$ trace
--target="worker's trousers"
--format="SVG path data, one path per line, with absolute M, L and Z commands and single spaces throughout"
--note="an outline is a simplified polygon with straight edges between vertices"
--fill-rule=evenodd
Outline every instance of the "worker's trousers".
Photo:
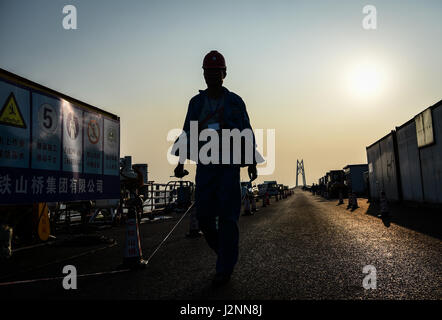
M 203 165 L 199 164 L 197 167 L 195 196 L 198 222 L 208 244 L 218 255 L 216 266 L 217 273 L 232 273 L 238 258 L 238 245 L 239 237 L 238 220 L 240 215 L 241 205 L 240 170 L 240 166 L 226 165 Z M 216 223 L 216 218 L 218 215 L 218 229 Z

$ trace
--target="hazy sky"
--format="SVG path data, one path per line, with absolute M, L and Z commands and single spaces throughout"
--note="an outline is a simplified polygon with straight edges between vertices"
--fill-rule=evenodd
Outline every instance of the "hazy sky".
M 427 107 L 442 99 L 442 1 L 357 1 L 211 1 L 100 1 L 96 0 L 10 1 L 0 0 L 0 67 L 113 113 L 121 117 L 121 156 L 132 155 L 134 163 L 149 163 L 149 180 L 167 182 L 175 167 L 165 160 L 170 143 L 165 139 L 169 130 L 182 127 L 189 99 L 205 87 L 201 66 L 204 55 L 212 49 L 220 51 L 226 58 L 227 74 L 224 85 L 244 98 L 253 128 L 276 129 L 276 168 L 273 176 L 258 177 L 258 181 L 276 179 L 284 184 L 295 185 L 296 159 L 304 159 L 307 183 L 314 182 L 327 171 L 355 163 L 366 163 L 366 147 Z M 77 6 L 78 30 L 64 30 L 62 7 L 69 4 Z M 377 10 L 377 30 L 364 30 L 362 7 L 373 4 Z

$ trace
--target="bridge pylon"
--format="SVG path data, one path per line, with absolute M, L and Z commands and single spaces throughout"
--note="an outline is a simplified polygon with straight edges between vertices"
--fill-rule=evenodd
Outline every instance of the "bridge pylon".
M 306 185 L 305 172 L 303 158 L 301 161 L 297 160 L 296 180 L 296 187 L 298 187 L 298 175 L 301 174 L 303 179 L 303 186 L 305 187 Z

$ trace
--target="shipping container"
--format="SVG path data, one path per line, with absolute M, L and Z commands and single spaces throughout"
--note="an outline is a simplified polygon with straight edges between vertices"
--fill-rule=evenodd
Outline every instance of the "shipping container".
M 442 137 L 442 100 L 426 109 L 404 124 L 398 127 L 385 137 L 367 147 L 368 173 L 370 193 L 372 198 L 378 199 L 381 189 L 385 191 L 388 200 L 402 200 L 422 203 L 437 204 L 442 204 L 442 145 L 441 141 Z
M 373 144 L 367 147 L 367 156 L 369 172 L 370 194 L 373 199 L 379 199 L 381 190 L 385 191 L 387 199 L 395 201 L 401 200 L 400 181 L 397 157 L 396 134 L 395 130 L 390 132 L 390 133 Z
M 417 115 L 412 119 L 401 126 L 396 128 L 397 132 L 398 145 L 402 184 L 403 200 L 438 204 L 442 203 L 442 144 L 440 140 L 442 137 L 442 100 Z
M 348 165 L 343 168 L 345 175 L 345 184 L 354 192 L 359 195 L 367 194 L 366 186 L 363 173 L 368 170 L 368 164 L 356 164 L 354 165 Z
M 423 200 L 422 180 L 420 162 L 420 157 L 419 150 L 417 146 L 417 139 L 415 121 L 412 119 L 401 126 L 396 128 L 398 147 L 399 164 L 400 168 L 402 185 L 401 187 L 403 196 L 403 200 L 408 201 L 422 202 Z
M 434 135 L 434 140 L 431 144 L 420 147 L 420 154 L 422 178 L 422 185 L 425 202 L 434 203 L 442 203 L 442 144 L 441 140 L 442 136 L 442 104 L 440 101 L 439 103 L 430 108 L 432 123 L 430 118 L 428 125 L 432 126 L 432 131 Z

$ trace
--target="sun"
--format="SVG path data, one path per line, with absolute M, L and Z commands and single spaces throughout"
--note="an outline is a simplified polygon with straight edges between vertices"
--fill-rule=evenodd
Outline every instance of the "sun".
M 347 86 L 352 95 L 357 97 L 366 98 L 375 97 L 382 93 L 383 90 L 385 90 L 386 81 L 385 76 L 385 72 L 381 65 L 375 63 L 365 62 L 363 63 L 358 63 L 351 67 L 347 77 Z

